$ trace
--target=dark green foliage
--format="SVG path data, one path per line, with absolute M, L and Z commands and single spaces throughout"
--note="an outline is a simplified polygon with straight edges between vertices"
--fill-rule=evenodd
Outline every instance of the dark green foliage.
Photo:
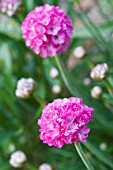
M 54 170 L 86 170 L 73 145 L 66 145 L 61 149 L 47 146 L 39 139 L 39 135 L 37 121 L 40 116 L 45 103 L 51 102 L 56 98 L 60 98 L 72 96 L 75 96 L 83 98 L 83 102 L 95 109 L 94 118 L 88 126 L 92 129 L 91 130 L 89 137 L 86 143 L 82 145 L 85 153 L 89 154 L 89 159 L 96 170 L 113 170 L 113 143 L 112 145 L 113 137 L 113 62 L 113 1 L 111 0 L 105 0 L 97 1 L 100 16 L 103 18 L 103 22 L 98 24 L 93 23 L 87 14 L 89 12 L 84 10 L 78 11 L 75 5 L 77 1 L 71 0 L 62 1 L 65 4 L 61 5 L 61 1 L 58 0 L 54 1 L 50 0 L 47 3 L 67 7 L 66 11 L 73 21 L 73 25 L 77 17 L 82 22 L 83 26 L 81 27 L 74 28 L 74 33 L 71 44 L 67 51 L 57 58 L 57 63 L 55 57 L 43 59 L 39 56 L 36 56 L 30 49 L 25 46 L 24 41 L 21 36 L 21 24 L 28 12 L 34 9 L 38 5 L 42 5 L 48 1 L 42 0 L 25 0 L 21 6 L 22 12 L 17 11 L 17 13 L 11 18 L 10 18 L 0 13 L 0 155 L 0 164 L 2 168 L 1 170 L 14 170 L 9 164 L 9 159 L 11 154 L 14 150 L 9 149 L 12 143 L 15 147 L 15 150 L 21 150 L 26 153 L 28 160 L 26 165 L 21 170 L 37 170 L 41 163 L 50 163 Z M 22 77 L 31 77 L 38 82 L 38 87 L 33 96 L 29 99 L 24 100 L 16 98 L 15 92 L 17 81 Z M 85 86 L 83 82 L 84 77 L 89 77 L 91 68 L 98 63 L 102 63 L 107 62 L 110 70 L 107 79 L 99 82 L 93 80 L 90 86 Z M 68 60 L 71 55 L 73 50 L 79 45 L 83 45 L 87 50 L 86 56 L 83 60 L 79 60 L 74 68 L 68 71 Z M 103 95 L 99 100 L 91 99 L 90 90 L 95 85 L 100 85 L 103 89 Z M 55 79 L 51 79 L 49 72 L 52 67 L 59 65 L 59 60 L 60 62 L 59 70 L 61 71 L 61 75 Z M 52 93 L 52 85 L 57 84 L 61 85 L 62 91 L 58 96 Z M 100 143 L 107 143 L 107 149 L 102 151 L 99 147 Z M 89 40 L 93 43 L 89 48 L 86 41 Z

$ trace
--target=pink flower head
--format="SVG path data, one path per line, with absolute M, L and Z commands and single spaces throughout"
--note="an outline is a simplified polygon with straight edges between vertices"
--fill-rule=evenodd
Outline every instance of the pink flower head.
M 40 137 L 41 140 L 43 140 L 43 143 L 47 143 L 50 146 L 56 146 L 57 148 L 61 148 L 65 143 L 67 144 L 78 141 L 85 142 L 86 142 L 86 139 L 90 130 L 90 128 L 87 128 L 85 125 L 89 123 L 93 116 L 93 113 L 94 109 L 87 106 L 88 105 L 82 104 L 82 100 L 83 99 L 79 98 L 72 97 L 68 99 L 67 98 L 61 99 L 57 99 L 50 103 L 43 109 L 41 118 L 38 120 L 38 124 L 40 127 L 39 133 L 40 132 L 41 132 Z
M 6 13 L 8 16 L 12 16 L 15 12 L 19 6 L 22 2 L 22 0 L 1 0 L 0 5 L 0 9 L 2 13 Z
M 64 50 L 65 52 L 70 43 L 70 36 L 72 36 L 73 26 L 72 28 L 72 23 L 71 19 L 67 16 L 63 10 L 58 7 L 52 6 L 48 4 L 43 5 L 45 6 L 36 7 L 35 10 L 31 11 L 27 16 L 23 22 L 22 25 L 22 37 L 26 39 L 26 46 L 27 46 L 31 47 L 34 53 L 39 54 L 42 58 L 46 58 L 48 56 L 53 56 L 57 54 L 61 54 Z

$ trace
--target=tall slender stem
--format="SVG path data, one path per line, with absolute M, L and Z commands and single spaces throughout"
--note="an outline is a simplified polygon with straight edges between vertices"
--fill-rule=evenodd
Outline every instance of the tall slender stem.
M 81 146 L 79 142 L 74 143 L 75 146 L 77 151 L 83 162 L 88 170 L 94 170 L 94 169 L 90 162 L 87 158 L 83 151 Z
M 44 107 L 45 105 L 45 101 L 40 98 L 39 96 L 33 95 L 34 98 L 40 105 Z
M 71 93 L 73 93 L 72 88 L 71 88 L 67 79 L 61 65 L 57 55 L 56 54 L 55 58 L 57 65 L 59 69 L 64 82 L 66 86 Z

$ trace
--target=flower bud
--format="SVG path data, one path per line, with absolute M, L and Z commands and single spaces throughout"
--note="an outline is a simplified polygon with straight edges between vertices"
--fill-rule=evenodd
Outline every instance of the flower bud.
M 8 148 L 9 152 L 14 152 L 15 150 L 16 149 L 14 144 L 12 143 L 11 143 Z
M 15 152 L 11 155 L 10 160 L 9 162 L 12 167 L 17 168 L 22 167 L 25 162 L 26 162 L 27 158 L 24 152 L 20 151 L 17 151 Z
M 59 73 L 57 69 L 54 67 L 52 67 L 50 71 L 50 77 L 52 78 L 54 78 L 58 77 Z
M 52 90 L 53 93 L 55 94 L 59 94 L 61 91 L 61 87 L 60 86 L 56 84 L 57 85 L 53 85 Z
M 91 89 L 91 94 L 92 98 L 98 99 L 102 94 L 102 88 L 99 86 L 94 86 L 92 90 Z
M 78 59 L 82 59 L 86 53 L 86 51 L 82 46 L 78 46 L 78 47 L 74 49 L 73 53 L 74 57 Z
M 29 98 L 33 93 L 37 86 L 37 83 L 31 78 L 21 78 L 17 83 L 17 88 L 15 93 L 17 97 L 25 99 L 25 98 Z
M 99 148 L 104 151 L 105 150 L 107 149 L 107 144 L 105 143 L 100 143 Z
M 39 170 L 52 170 L 52 168 L 50 164 L 44 163 L 43 164 L 39 166 Z
M 84 85 L 89 86 L 91 83 L 91 79 L 87 77 L 83 79 L 83 81 Z
M 91 78 L 95 80 L 103 80 L 108 74 L 109 69 L 107 64 L 105 63 L 101 64 L 97 64 L 92 70 L 90 74 Z

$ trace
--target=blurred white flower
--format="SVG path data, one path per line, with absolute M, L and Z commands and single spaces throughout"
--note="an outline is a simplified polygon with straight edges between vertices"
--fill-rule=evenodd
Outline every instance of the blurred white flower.
M 55 94 L 59 94 L 61 91 L 61 87 L 60 86 L 56 84 L 57 85 L 53 85 L 52 90 L 53 93 Z
M 2 13 L 6 13 L 7 15 L 11 17 L 15 12 L 19 6 L 22 2 L 22 0 L 1 0 L 0 3 L 0 9 Z
M 90 75 L 92 79 L 97 80 L 102 80 L 108 75 L 109 69 L 107 64 L 105 63 L 101 64 L 97 64 L 91 71 Z
M 25 98 L 29 98 L 33 93 L 37 86 L 37 83 L 31 78 L 21 78 L 17 83 L 17 88 L 15 93 L 17 97 L 25 99 Z
M 83 81 L 84 85 L 89 86 L 91 83 L 91 79 L 87 77 L 83 79 Z
M 20 151 L 17 151 L 13 153 L 10 158 L 9 162 L 12 167 L 17 168 L 22 167 L 25 162 L 26 162 L 27 158 L 24 152 Z
M 100 143 L 99 148 L 104 151 L 105 150 L 107 149 L 107 144 L 105 143 Z
M 94 86 L 92 90 L 91 89 L 91 94 L 92 98 L 98 99 L 102 94 L 102 88 L 99 86 Z
M 15 150 L 16 149 L 14 144 L 12 143 L 11 143 L 8 148 L 8 149 L 10 152 L 14 152 Z
M 52 170 L 52 166 L 50 164 L 44 163 L 43 164 L 39 166 L 39 170 Z
M 54 78 L 58 77 L 59 73 L 57 69 L 54 67 L 53 66 L 50 70 L 50 77 L 52 78 Z
M 73 51 L 73 54 L 75 58 L 82 59 L 86 53 L 86 50 L 81 46 L 76 47 Z

